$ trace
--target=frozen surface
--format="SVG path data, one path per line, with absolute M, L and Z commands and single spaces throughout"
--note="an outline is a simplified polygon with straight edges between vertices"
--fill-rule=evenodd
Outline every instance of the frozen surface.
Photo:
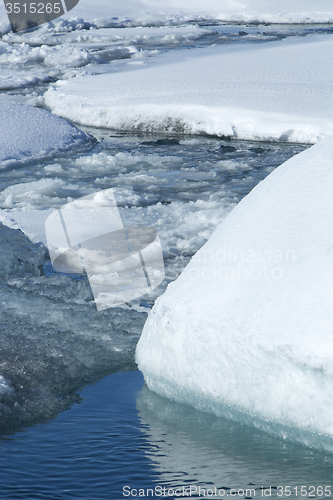
M 149 388 L 161 395 L 274 433 L 311 445 L 333 450 L 332 406 L 333 386 L 332 298 L 333 290 L 332 242 L 333 179 L 332 170 L 333 140 L 329 138 L 287 161 L 273 172 L 247 195 L 225 219 L 208 241 L 196 254 L 180 276 L 157 301 L 146 323 L 136 351 L 136 359 Z
M 44 276 L 42 266 L 45 252 L 41 246 L 32 243 L 18 230 L 11 229 L 0 224 L 0 297 L 0 334 L 1 342 L 0 393 L 1 429 L 13 427 L 41 419 L 54 417 L 59 411 L 66 408 L 78 398 L 75 392 L 79 387 L 104 375 L 120 369 L 133 368 L 133 350 L 145 316 L 134 311 L 126 311 L 117 309 L 99 314 L 93 306 L 92 296 L 88 283 L 84 280 L 75 280 L 63 275 Z
M 79 124 L 114 129 L 147 131 L 152 132 L 162 131 L 225 136 L 249 140 L 274 140 L 304 143 L 314 143 L 320 139 L 333 133 L 331 89 L 333 61 L 333 36 L 314 36 L 295 38 L 269 44 L 226 46 L 175 52 L 158 56 L 142 67 L 136 64 L 127 65 L 126 71 L 94 76 L 81 75 L 69 81 L 60 81 L 45 93 L 45 103 L 55 113 Z
M 82 72 L 86 74 L 95 74 L 112 72 L 125 66 L 129 63 L 142 63 L 150 57 L 155 55 L 161 50 L 163 51 L 183 47 L 193 46 L 197 43 L 212 44 L 211 36 L 225 44 L 229 37 L 239 40 L 243 39 L 245 35 L 239 35 L 239 27 L 219 26 L 221 37 L 214 28 L 207 26 L 202 27 L 192 23 L 187 23 L 183 25 L 138 27 L 115 27 L 87 29 L 84 25 L 71 26 L 63 25 L 63 20 L 55 26 L 51 23 L 43 26 L 33 31 L 14 34 L 10 32 L 2 37 L 0 44 L 0 90 L 11 91 L 15 89 L 29 88 L 32 93 L 35 87 L 41 87 L 40 91 L 49 83 L 59 79 L 72 78 Z M 247 39 L 260 39 L 275 38 L 276 34 L 263 34 L 259 28 L 247 27 Z M 290 26 L 286 31 L 294 33 L 294 28 Z
M 7 227 L 0 226 L 0 326 L 1 356 L 0 372 L 4 395 L 0 402 L 3 416 L 0 427 L 24 425 L 29 422 L 52 417 L 74 401 L 79 387 L 112 371 L 134 367 L 134 350 L 149 309 L 158 295 L 164 291 L 166 284 L 178 276 L 190 258 L 205 242 L 235 204 L 261 179 L 286 158 L 303 148 L 295 145 L 289 146 L 232 142 L 204 138 L 172 139 L 151 137 L 137 138 L 129 137 L 96 143 L 91 150 L 26 164 L 17 169 L 5 169 L 0 172 L 0 219 Z M 166 275 L 165 283 L 139 300 L 102 312 L 97 312 L 87 277 L 56 274 L 51 267 L 46 251 L 45 220 L 52 212 L 70 201 L 110 187 L 114 190 L 122 221 L 127 226 L 147 226 L 155 228 L 162 244 Z M 32 240 L 25 238 L 19 228 Z M 105 130 L 106 138 L 111 134 Z
M 327 22 L 321 25 L 311 23 L 275 25 L 225 23 L 215 19 L 204 21 L 196 20 L 197 16 L 177 16 L 152 19 L 147 23 L 137 15 L 134 22 L 129 20 L 121 21 L 113 19 L 97 21 L 88 16 L 89 21 L 78 18 L 69 20 L 63 17 L 41 26 L 34 30 L 15 34 L 10 31 L 3 35 L 0 44 L 0 90 L 10 93 L 11 97 L 21 101 L 29 99 L 31 104 L 42 105 L 41 96 L 52 82 L 74 78 L 78 74 L 92 75 L 112 73 L 147 64 L 159 53 L 184 48 L 205 47 L 215 45 L 254 43 L 277 40 L 298 35 L 304 36 L 314 32 L 324 34 L 331 34 L 331 25 Z M 2 92 L 1 99 L 6 96 Z
M 0 258 L 0 278 L 3 279 L 9 276 L 14 276 L 21 277 L 27 274 L 34 276 L 39 276 L 39 269 L 42 265 L 44 260 L 44 252 L 42 248 L 33 244 L 25 237 L 21 231 L 15 231 L 1 224 L 0 227 L 1 247 Z
M 67 29 L 75 29 L 79 25 L 95 26 L 122 25 L 144 25 L 174 23 L 190 19 L 217 19 L 226 21 L 249 22 L 301 23 L 318 22 L 327 22 L 333 20 L 333 11 L 331 2 L 327 0 L 317 0 L 315 3 L 309 0 L 293 0 L 292 4 L 287 0 L 281 0 L 277 2 L 273 0 L 226 0 L 222 2 L 218 0 L 208 0 L 204 4 L 199 0 L 192 1 L 186 0 L 179 1 L 173 0 L 168 0 L 161 4 L 152 0 L 127 0 L 117 4 L 111 3 L 107 0 L 102 0 L 97 4 L 89 0 L 80 0 L 79 4 L 67 14 L 49 24 L 56 24 L 67 27 Z M 4 6 L 1 5 L 0 13 L 2 22 L 1 29 L 9 29 Z
M 226 0 L 222 2 L 218 0 L 209 0 L 205 2 L 204 7 L 200 0 L 191 1 L 187 0 L 168 0 L 161 5 L 152 0 L 128 0 L 116 5 L 112 5 L 106 0 L 96 6 L 91 0 L 81 0 L 80 4 L 67 17 L 77 16 L 87 18 L 113 17 L 113 22 L 130 20 L 143 23 L 149 23 L 159 21 L 168 21 L 176 19 L 207 18 L 212 18 L 230 21 L 237 21 L 292 22 L 326 22 L 333 19 L 332 3 L 327 0 L 319 0 L 315 4 L 309 0 L 294 0 L 292 5 L 286 0 L 279 1 L 278 3 L 274 0 Z
M 16 230 L 0 229 L 0 288 L 1 346 L 0 383 L 2 427 L 14 426 L 51 417 L 74 402 L 77 388 L 110 372 L 134 367 L 134 348 L 144 323 L 146 312 L 169 282 L 177 277 L 189 259 L 205 242 L 235 204 L 279 163 L 274 144 L 244 144 L 234 141 L 179 136 L 174 132 L 226 134 L 231 130 L 233 138 L 246 137 L 314 142 L 330 132 L 331 116 L 329 89 L 331 82 L 331 26 L 311 26 L 314 21 L 329 22 L 332 16 L 328 2 L 294 4 L 264 2 L 223 3 L 223 10 L 218 3 L 165 3 L 158 8 L 153 2 L 126 2 L 113 7 L 108 1 L 97 5 L 81 0 L 77 8 L 65 17 L 26 33 L 12 34 L 1 4 L 0 30 L 3 34 L 0 44 L 0 70 L 1 110 L 10 109 L 10 115 L 20 114 L 14 128 L 9 128 L 9 120 L 2 120 L 5 158 L 0 178 L 0 221 Z M 53 210 L 80 197 L 108 188 L 114 189 L 122 220 L 128 225 L 147 225 L 155 228 L 161 240 L 166 267 L 166 280 L 156 293 L 107 312 L 97 313 L 86 277 L 57 275 L 51 268 L 46 249 L 44 222 Z M 103 141 L 90 152 L 87 136 L 54 116 L 40 110 L 9 103 L 8 99 L 44 106 L 43 95 L 48 85 L 58 80 L 69 81 L 68 85 L 59 85 L 47 93 L 48 105 L 53 109 L 59 106 L 76 122 L 126 129 L 131 128 L 148 131 L 172 131 L 172 135 L 146 136 L 134 146 L 113 137 L 110 146 Z M 305 21 L 303 26 L 222 25 L 218 19 L 262 19 L 281 21 Z M 258 43 L 314 32 L 326 33 L 326 38 L 302 38 L 262 45 Z M 33 150 L 29 150 L 23 139 L 27 132 L 33 135 Z M 120 96 L 124 90 L 131 108 L 129 112 Z M 17 147 L 18 157 L 8 158 L 8 149 Z M 290 154 L 303 147 L 289 144 Z M 43 117 L 42 126 L 34 127 L 35 120 Z M 109 93 L 98 100 L 98 95 L 107 88 Z M 215 99 L 223 108 L 223 121 Z M 83 155 L 75 146 L 85 146 Z M 36 143 L 46 139 L 40 150 Z M 273 88 L 275 101 L 269 100 Z M 175 102 L 176 91 L 182 101 Z M 19 228 L 32 240 L 27 240 Z
M 333 17 L 332 4 L 327 0 L 319 0 L 315 4 L 309 0 L 303 1 L 299 0 L 293 1 L 292 7 L 287 0 L 277 2 L 273 0 L 248 0 L 242 1 L 226 0 L 222 2 L 215 0 L 209 0 L 203 5 L 200 0 L 191 1 L 187 0 L 178 1 L 174 0 L 168 0 L 161 5 L 151 0 L 128 0 L 116 5 L 110 5 L 109 0 L 104 0 L 96 6 L 89 0 L 81 0 L 79 5 L 65 17 L 71 17 L 75 15 L 85 18 L 111 18 L 115 22 L 130 20 L 143 23 L 169 21 L 175 18 L 215 18 L 225 20 L 248 21 L 258 20 L 267 22 L 307 22 L 311 21 L 326 22 Z
M 32 159 L 42 158 L 57 153 L 57 152 L 79 147 L 92 143 L 93 139 L 87 134 L 79 130 L 62 119 L 43 110 L 36 109 L 22 104 L 5 100 L 0 102 L 0 168 L 8 167 L 16 163 L 22 163 Z

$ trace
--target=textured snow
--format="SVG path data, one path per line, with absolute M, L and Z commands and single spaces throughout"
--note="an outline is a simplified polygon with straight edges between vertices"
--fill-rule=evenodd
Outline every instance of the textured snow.
M 133 21 L 144 23 L 160 21 L 168 21 L 177 19 L 212 18 L 228 21 L 241 21 L 248 22 L 252 21 L 271 22 L 327 22 L 333 19 L 332 3 L 327 0 L 319 0 L 314 3 L 309 0 L 293 0 L 292 4 L 287 0 L 278 1 L 272 0 L 222 0 L 208 0 L 203 3 L 201 0 L 166 0 L 162 5 L 153 0 L 127 0 L 116 5 L 109 4 L 108 0 L 104 0 L 97 5 L 89 0 L 81 0 L 78 6 L 71 13 L 67 14 L 66 18 L 75 16 L 82 17 L 109 18 L 113 17 L 113 21 L 125 21 L 129 19 Z
M 128 64 L 125 71 L 95 76 L 79 76 L 69 81 L 60 81 L 45 93 L 45 103 L 57 114 L 79 124 L 125 130 L 162 131 L 217 135 L 249 140 L 274 140 L 314 144 L 320 139 L 333 133 L 331 89 L 333 61 L 333 36 L 314 36 L 295 38 L 267 44 L 211 47 L 170 53 L 159 56 L 143 67 Z
M 63 151 L 84 146 L 92 142 L 92 138 L 87 134 L 79 130 L 62 119 L 44 110 L 36 109 L 26 105 L 5 100 L 0 102 L 0 169 L 18 162 L 22 163 L 32 159 L 40 158 L 54 154 L 59 151 Z
M 285 162 L 257 186 L 237 205 L 193 258 L 180 276 L 157 301 L 146 323 L 136 351 L 136 359 L 150 389 L 173 400 L 259 427 L 283 437 L 287 436 L 303 443 L 333 449 L 332 405 L 333 385 L 332 299 L 333 295 L 332 235 L 333 140 L 329 138 Z
M 126 0 L 120 3 L 111 3 L 107 0 L 101 0 L 97 3 L 90 0 L 80 0 L 79 4 L 71 11 L 49 24 L 59 26 L 69 30 L 87 26 L 130 25 L 146 25 L 172 23 L 186 20 L 201 19 L 216 19 L 225 21 L 252 22 L 297 23 L 312 22 L 328 22 L 333 20 L 333 14 L 332 3 L 328 0 L 318 0 L 314 2 L 307 0 L 295 0 L 291 3 L 287 0 L 245 0 L 208 0 L 204 2 L 197 0 L 192 1 L 186 0 L 165 0 L 163 4 L 150 0 Z M 2 30 L 9 30 L 9 24 L 6 19 L 4 5 L 1 4 L 0 13 L 2 22 L 0 26 Z

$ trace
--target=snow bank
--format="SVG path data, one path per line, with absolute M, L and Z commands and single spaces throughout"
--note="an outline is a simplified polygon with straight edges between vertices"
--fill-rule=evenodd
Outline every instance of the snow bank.
M 40 158 L 51 155 L 59 151 L 63 151 L 88 144 L 93 140 L 91 136 L 79 130 L 62 119 L 47 112 L 48 111 L 38 109 L 15 102 L 6 101 L 0 101 L 0 168 L 6 167 L 14 163 L 18 162 L 22 163 L 33 158 Z
M 123 72 L 93 76 L 80 76 L 68 82 L 61 81 L 45 93 L 45 102 L 54 113 L 80 124 L 101 127 L 129 130 L 160 131 L 223 135 L 249 140 L 275 140 L 305 143 L 314 143 L 326 135 L 333 134 L 331 87 L 333 76 L 333 36 L 312 36 L 285 40 L 263 45 L 223 46 L 175 52 L 156 57 L 148 66 L 128 65 Z
M 333 289 L 332 245 L 333 239 L 331 214 L 333 210 L 333 142 L 330 138 L 288 160 L 251 191 L 225 219 L 205 245 L 200 249 L 181 275 L 157 301 L 146 323 L 136 351 L 136 360 L 149 388 L 159 394 L 210 412 L 256 426 L 280 436 L 294 439 L 303 443 L 333 450 L 333 348 L 332 335 L 333 313 L 332 307 Z

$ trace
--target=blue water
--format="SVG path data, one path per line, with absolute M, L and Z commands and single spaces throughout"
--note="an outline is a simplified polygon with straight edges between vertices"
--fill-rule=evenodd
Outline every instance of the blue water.
M 252 490 L 252 498 L 263 498 L 263 488 L 270 498 L 287 498 L 278 487 L 289 485 L 292 493 L 289 498 L 301 498 L 300 488 L 308 492 L 307 498 L 333 498 L 321 493 L 320 486 L 332 486 L 333 457 L 283 440 L 274 438 L 250 428 L 210 415 L 198 412 L 189 407 L 168 401 L 152 393 L 145 387 L 141 373 L 137 371 L 114 373 L 93 385 L 85 387 L 81 392 L 82 401 L 50 422 L 24 429 L 14 435 L 5 437 L 0 442 L 0 499 L 24 499 L 63 500 L 67 499 L 116 500 L 139 497 L 140 491 L 150 498 L 168 498 L 183 498 L 181 488 L 193 498 L 212 498 L 202 492 L 216 488 L 231 498 L 234 490 L 245 490 L 236 497 L 246 499 L 246 490 Z M 312 497 L 310 486 L 317 491 Z
M 23 430 L 13 436 L 9 436 L 1 441 L 0 470 L 1 498 L 23 499 L 70 499 L 74 498 L 101 499 L 120 499 L 124 480 L 142 485 L 155 475 L 151 468 L 151 462 L 145 455 L 146 439 L 141 429 L 136 404 L 136 393 L 142 388 L 143 382 L 140 372 L 121 372 L 105 378 L 93 386 L 86 387 L 81 394 L 83 398 L 81 404 L 74 404 L 71 410 L 61 414 L 53 421 Z

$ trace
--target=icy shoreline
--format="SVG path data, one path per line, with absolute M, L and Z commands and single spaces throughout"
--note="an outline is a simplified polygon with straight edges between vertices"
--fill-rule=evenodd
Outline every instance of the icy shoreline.
M 228 47 L 224 46 L 179 51 L 157 56 L 146 64 L 127 66 L 125 71 L 94 76 L 83 75 L 65 82 L 61 81 L 49 89 L 44 96 L 45 104 L 56 114 L 81 125 L 123 130 L 215 135 L 247 140 L 275 141 L 314 144 L 319 140 L 333 134 L 331 83 L 333 76 L 333 37 L 313 35 L 303 38 L 288 39 L 272 43 Z M 309 78 L 309 66 L 312 72 Z

